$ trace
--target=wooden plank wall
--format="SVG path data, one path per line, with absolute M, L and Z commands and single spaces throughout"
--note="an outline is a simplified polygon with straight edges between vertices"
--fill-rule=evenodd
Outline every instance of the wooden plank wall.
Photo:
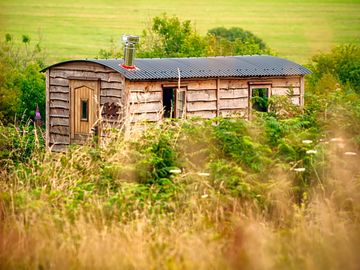
M 122 98 L 125 80 L 123 76 L 111 69 L 98 64 L 86 62 L 73 62 L 56 66 L 49 69 L 47 73 L 47 92 L 48 96 L 47 109 L 48 114 L 47 115 L 47 145 L 54 151 L 63 151 L 70 142 L 70 80 L 99 80 L 100 84 L 100 106 L 107 102 L 118 104 L 123 108 Z
M 187 87 L 186 96 L 186 117 L 193 117 L 212 118 L 220 115 L 224 116 L 239 115 L 243 117 L 248 117 L 248 106 L 249 84 L 259 82 L 272 85 L 271 95 L 284 95 L 293 92 L 292 98 L 293 104 L 302 105 L 301 82 L 301 78 L 297 76 L 292 77 L 274 78 L 254 78 L 244 79 L 230 78 L 222 79 L 182 80 L 181 85 Z M 127 81 L 126 86 L 129 96 L 129 110 L 131 122 L 144 121 L 158 121 L 162 119 L 162 85 L 172 85 L 176 87 L 178 81 L 140 82 L 131 82 Z

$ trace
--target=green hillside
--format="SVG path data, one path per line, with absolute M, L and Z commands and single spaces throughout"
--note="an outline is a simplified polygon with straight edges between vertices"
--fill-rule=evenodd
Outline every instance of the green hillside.
M 144 0 L 137 1 L 91 0 L 59 0 L 55 1 L 35 0 L 14 0 L 10 1 L 0 0 L 1 35 L 9 32 L 20 39 L 22 34 L 30 34 L 34 42 L 41 37 L 43 47 L 47 49 L 50 62 L 72 58 L 94 57 L 101 48 L 107 47 L 111 38 L 118 39 L 122 33 L 140 34 L 147 22 L 153 17 L 165 12 L 171 15 L 175 15 L 183 19 L 190 19 L 201 34 L 205 34 L 208 29 L 218 26 L 223 26 L 227 27 L 238 26 L 251 31 L 260 37 L 281 56 L 303 63 L 312 55 L 321 50 L 327 50 L 335 44 L 347 42 L 359 42 L 360 30 L 360 1 L 315 1 L 301 1 L 279 0 L 266 1 L 258 0 L 251 1 L 233 0 L 215 1 L 209 0 L 181 1 L 156 0 L 151 2 Z

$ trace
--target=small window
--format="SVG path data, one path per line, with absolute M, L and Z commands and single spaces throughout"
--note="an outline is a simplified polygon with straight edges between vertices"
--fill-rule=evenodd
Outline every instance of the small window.
M 269 89 L 267 88 L 252 88 L 252 109 L 253 109 L 260 112 L 267 112 L 268 110 L 268 97 Z
M 89 116 L 88 109 L 88 99 L 82 99 L 81 102 L 81 121 L 88 121 L 88 114 Z

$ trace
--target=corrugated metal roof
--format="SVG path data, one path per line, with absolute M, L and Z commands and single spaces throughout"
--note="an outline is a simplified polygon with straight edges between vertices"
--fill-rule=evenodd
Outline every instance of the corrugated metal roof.
M 180 69 L 181 78 L 200 78 L 223 77 L 237 77 L 272 76 L 280 76 L 303 75 L 311 73 L 308 69 L 294 62 L 282 58 L 271 56 L 258 55 L 254 56 L 235 56 L 213 57 L 183 58 L 157 58 L 137 59 L 133 60 L 137 68 L 136 70 L 128 70 L 122 67 L 123 59 L 97 59 L 77 60 L 65 61 L 72 62 L 83 61 L 97 63 L 108 67 L 122 74 L 126 78 L 130 80 L 149 80 L 172 79 L 178 78 L 178 69 Z M 52 67 L 66 62 L 60 62 L 45 69 Z

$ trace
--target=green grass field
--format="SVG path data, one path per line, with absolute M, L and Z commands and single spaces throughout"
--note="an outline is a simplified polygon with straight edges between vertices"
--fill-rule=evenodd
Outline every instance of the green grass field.
M 151 18 L 164 12 L 185 19 L 190 19 L 201 34 L 205 34 L 208 29 L 218 26 L 223 26 L 227 27 L 238 26 L 251 31 L 260 37 L 281 56 L 303 63 L 307 62 L 308 58 L 322 50 L 327 50 L 337 44 L 349 42 L 360 43 L 360 1 L 346 1 L 342 0 L 326 1 L 315 1 L 305 0 L 301 1 L 279 0 L 264 1 L 260 0 L 247 1 L 241 0 L 230 0 L 216 1 L 212 0 L 182 1 L 156 0 L 152 1 L 141 0 L 137 1 L 109 0 L 26 0 L 0 0 L 0 34 L 10 33 L 20 39 L 22 34 L 30 34 L 33 42 L 41 38 L 43 47 L 47 49 L 49 62 L 75 58 L 94 57 L 100 49 L 108 46 L 111 38 L 117 39 L 124 33 L 139 34 Z

